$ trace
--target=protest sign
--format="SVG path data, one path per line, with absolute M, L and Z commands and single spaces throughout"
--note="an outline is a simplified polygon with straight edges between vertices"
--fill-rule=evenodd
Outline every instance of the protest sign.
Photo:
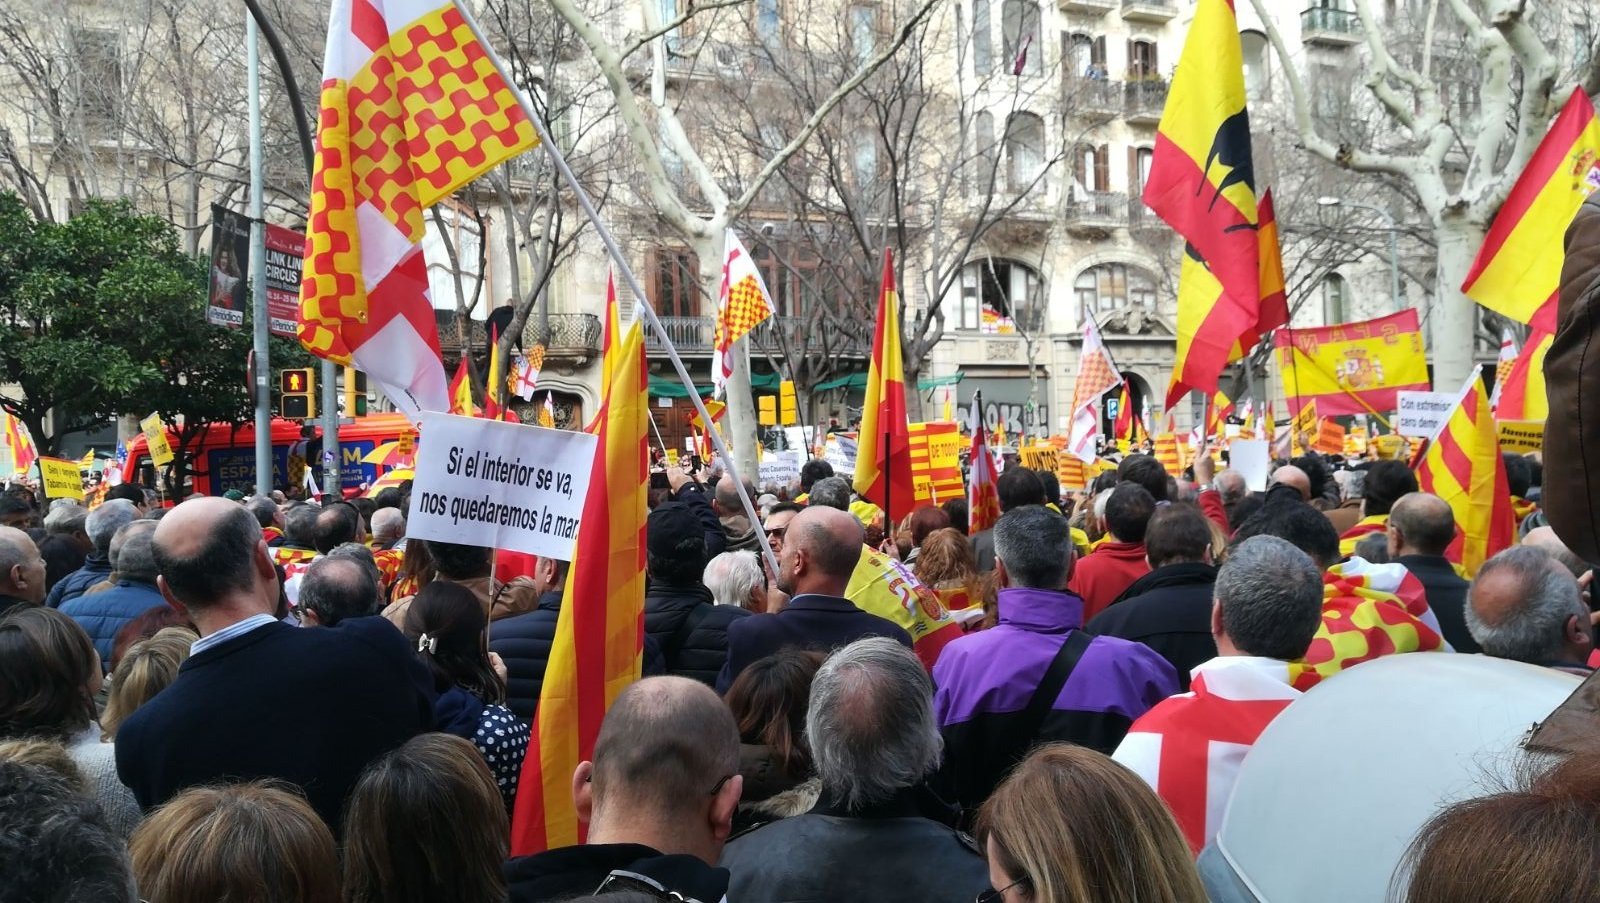
M 420 430 L 428 438 L 418 449 L 411 516 L 407 520 L 407 537 L 510 550 L 562 560 L 571 560 L 584 500 L 593 471 L 596 437 L 590 434 L 425 411 Z
M 799 484 L 803 450 L 798 448 L 784 451 L 773 451 L 765 452 L 759 464 L 759 478 L 757 482 L 758 490 L 769 486 L 780 487 L 789 487 Z
M 833 434 L 827 438 L 823 457 L 833 468 L 836 475 L 849 478 L 854 476 L 857 453 L 857 443 L 855 437 L 842 434 Z
M 1030 470 L 1053 471 L 1059 471 L 1058 450 L 1048 445 L 1025 446 L 1019 451 L 1021 463 Z
M 1525 421 L 1503 420 L 1497 422 L 1499 440 L 1502 451 L 1520 454 L 1542 450 L 1544 427 L 1544 421 Z
M 1229 447 L 1229 466 L 1244 477 L 1247 487 L 1252 491 L 1265 491 L 1270 465 L 1269 443 L 1265 440 L 1234 440 Z
M 909 446 L 916 505 L 937 504 L 962 496 L 964 490 L 959 455 L 962 441 L 957 424 L 950 422 L 929 422 L 909 424 Z
M 45 496 L 51 499 L 66 498 L 80 501 L 84 499 L 80 467 L 76 462 L 42 456 L 39 460 Z
M 164 467 L 174 459 L 174 453 L 166 436 L 165 426 L 158 411 L 140 421 L 140 425 L 147 442 L 148 453 L 152 462 L 158 467 Z
M 1402 391 L 1398 393 L 1398 413 L 1394 423 L 1395 431 L 1401 436 L 1428 438 L 1436 434 L 1448 418 L 1458 399 L 1458 393 L 1447 393 Z

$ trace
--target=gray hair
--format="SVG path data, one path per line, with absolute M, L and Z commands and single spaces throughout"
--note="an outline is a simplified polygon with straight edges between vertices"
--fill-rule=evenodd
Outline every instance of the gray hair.
M 65 506 L 53 502 L 42 523 L 48 534 L 57 534 L 68 535 L 84 530 L 89 514 L 89 510 L 71 500 L 56 500 L 71 502 Z
M 833 476 L 819 480 L 813 485 L 808 497 L 808 504 L 812 506 L 827 507 L 845 511 L 849 510 L 853 490 L 850 483 L 842 477 Z
M 346 544 L 311 562 L 300 582 L 297 604 L 301 609 L 315 612 L 322 626 L 332 627 L 347 618 L 371 615 L 378 611 L 381 602 L 379 573 L 369 554 L 366 559 L 350 554 L 336 554 L 350 544 Z
M 159 572 L 153 552 L 153 535 L 159 522 L 141 519 L 130 522 L 117 531 L 113 541 L 119 549 L 116 561 L 116 572 L 120 578 L 154 584 Z
M 755 552 L 747 551 L 730 551 L 719 554 L 708 563 L 703 574 L 703 583 L 711 593 L 716 604 L 743 607 L 757 588 L 764 585 L 761 563 Z
M 1065 587 L 1067 574 L 1074 552 L 1069 527 L 1065 518 L 1042 505 L 1026 505 L 1008 511 L 999 518 L 993 530 L 994 554 L 1004 565 L 1012 584 L 1021 587 L 1060 590 Z
M 1485 653 L 1494 657 L 1541 665 L 1559 658 L 1563 649 L 1566 620 L 1575 616 L 1587 627 L 1589 614 L 1576 581 L 1551 555 L 1541 549 L 1524 546 L 1513 546 L 1493 556 L 1480 567 L 1468 591 L 1468 601 L 1464 613 L 1469 632 Z M 1477 609 L 1476 598 L 1482 583 L 1498 575 L 1517 581 L 1516 605 L 1502 608 L 1495 623 L 1486 622 Z
M 886 800 L 898 791 L 915 785 L 939 766 L 943 744 L 932 709 L 933 685 L 925 668 L 912 652 L 891 638 L 875 637 L 854 642 L 834 653 L 818 670 L 812 685 L 805 725 L 818 777 L 824 790 L 852 809 Z
M 1224 504 L 1233 504 L 1243 499 L 1249 492 L 1246 479 L 1238 470 L 1226 469 L 1214 476 L 1213 485 Z
M 139 517 L 139 512 L 132 502 L 124 499 L 108 500 L 87 514 L 85 529 L 97 552 L 102 555 L 108 555 L 112 538 L 121 527 Z
M 369 526 L 374 540 L 382 542 L 397 540 L 404 535 L 406 523 L 404 514 L 397 508 L 380 508 L 373 512 Z
M 1218 572 L 1213 592 L 1222 609 L 1222 626 L 1228 638 L 1241 653 L 1285 660 L 1303 657 L 1321 623 L 1323 596 L 1322 573 L 1309 555 L 1288 541 L 1271 535 L 1256 535 L 1234 544 Z

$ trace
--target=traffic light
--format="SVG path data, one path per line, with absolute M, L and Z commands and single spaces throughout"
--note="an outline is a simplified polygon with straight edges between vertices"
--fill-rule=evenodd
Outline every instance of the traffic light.
M 776 403 L 777 399 L 773 396 L 763 395 L 758 398 L 758 424 L 762 426 L 773 426 L 777 424 Z
M 315 417 L 315 385 L 314 372 L 311 368 L 284 369 L 280 374 L 280 416 L 287 419 L 307 420 Z
M 365 373 L 347 365 L 344 369 L 344 378 L 345 400 L 344 411 L 346 416 L 354 417 L 365 416 L 368 412 L 367 384 Z
M 793 380 L 785 380 L 780 383 L 779 406 L 779 422 L 784 426 L 792 426 L 798 423 L 796 388 Z

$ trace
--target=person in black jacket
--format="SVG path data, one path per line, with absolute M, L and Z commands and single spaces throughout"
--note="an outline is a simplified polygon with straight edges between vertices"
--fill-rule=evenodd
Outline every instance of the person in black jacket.
M 1390 560 L 1402 565 L 1422 583 L 1427 603 L 1437 619 L 1445 639 L 1457 653 L 1481 653 L 1480 647 L 1467 628 L 1465 614 L 1469 583 L 1457 574 L 1444 552 L 1454 538 L 1456 529 L 1454 514 L 1449 504 L 1437 496 L 1423 492 L 1413 492 L 1403 496 L 1391 505 L 1387 527 L 1387 541 Z
M 706 561 L 727 550 L 727 536 L 710 500 L 708 487 L 697 479 L 693 472 L 682 466 L 668 467 L 667 474 L 671 491 L 670 500 L 682 503 L 696 516 L 705 544 Z
M 699 515 L 692 506 L 681 502 L 667 502 L 649 513 L 647 532 L 647 571 L 649 582 L 645 602 L 645 626 L 647 635 L 660 646 L 667 673 L 688 677 L 709 685 L 714 684 L 727 656 L 729 624 L 751 613 L 731 606 L 716 606 L 701 580 L 708 557 Z
M 185 501 L 160 521 L 153 540 L 160 588 L 169 603 L 190 618 L 201 635 L 174 683 L 131 715 L 118 729 L 117 773 L 145 810 L 160 805 L 188 787 L 215 782 L 275 778 L 300 787 L 323 820 L 337 832 L 343 803 L 367 764 L 434 725 L 432 680 L 398 630 L 380 617 L 351 618 L 330 629 L 296 629 L 275 618 L 279 595 L 276 573 L 257 521 L 242 505 L 211 496 Z
M 1166 659 L 1176 669 L 1182 690 L 1188 691 L 1191 669 L 1218 655 L 1211 628 L 1214 586 L 1217 570 L 1211 563 L 1211 535 L 1209 522 L 1199 508 L 1185 504 L 1173 504 L 1157 508 L 1146 529 L 1146 556 L 1152 571 L 1137 580 L 1109 607 L 1089 621 L 1084 630 L 1094 635 L 1116 637 L 1142 643 Z

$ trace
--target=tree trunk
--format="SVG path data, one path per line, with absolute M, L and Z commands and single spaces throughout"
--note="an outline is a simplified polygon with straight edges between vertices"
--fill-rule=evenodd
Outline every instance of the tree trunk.
M 1485 227 L 1463 216 L 1446 213 L 1435 218 L 1434 228 L 1438 239 L 1436 255 L 1437 276 L 1432 309 L 1429 316 L 1434 370 L 1434 387 L 1437 392 L 1457 392 L 1465 382 L 1473 369 L 1479 311 L 1476 303 L 1462 293 L 1460 287 L 1486 234 Z

